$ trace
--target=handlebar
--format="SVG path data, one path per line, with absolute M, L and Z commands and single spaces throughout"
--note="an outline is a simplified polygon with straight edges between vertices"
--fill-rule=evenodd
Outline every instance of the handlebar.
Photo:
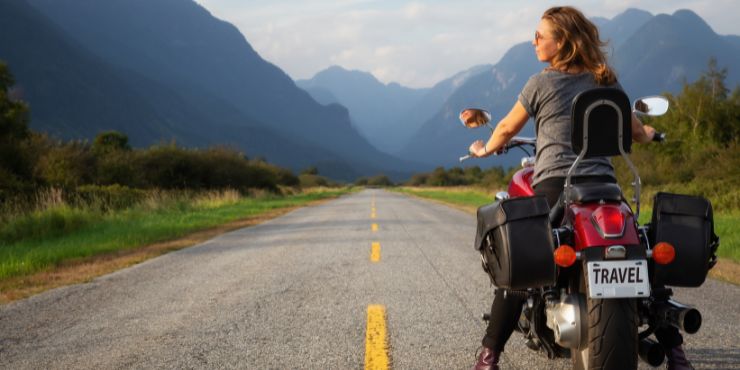
M 518 147 L 527 146 L 534 148 L 536 147 L 536 138 L 532 137 L 520 137 L 516 136 L 518 137 L 514 137 L 498 151 L 492 154 L 497 155 L 503 154 L 507 152 L 511 149 Z M 459 161 L 462 162 L 473 157 L 469 154 L 459 158 Z
M 656 131 L 653 137 L 652 141 L 657 142 L 664 142 L 666 139 L 666 135 L 664 132 L 660 132 Z
M 536 138 L 532 137 L 514 137 L 499 151 L 493 154 L 498 155 L 506 153 L 509 150 L 518 147 L 529 146 L 536 149 Z M 652 141 L 657 142 L 664 142 L 666 139 L 666 133 L 656 131 L 653 137 Z M 459 158 L 459 162 L 462 162 L 473 157 L 469 154 Z

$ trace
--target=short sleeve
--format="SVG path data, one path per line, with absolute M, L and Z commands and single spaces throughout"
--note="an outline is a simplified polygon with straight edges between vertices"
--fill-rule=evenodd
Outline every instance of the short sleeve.
M 523 106 L 530 117 L 535 117 L 536 113 L 534 107 L 536 107 L 537 91 L 538 91 L 537 84 L 537 75 L 533 75 L 535 76 L 530 77 L 519 95 L 518 100 Z
M 617 81 L 615 81 L 615 82 L 612 86 L 612 87 L 620 90 L 625 91 L 622 85 Z

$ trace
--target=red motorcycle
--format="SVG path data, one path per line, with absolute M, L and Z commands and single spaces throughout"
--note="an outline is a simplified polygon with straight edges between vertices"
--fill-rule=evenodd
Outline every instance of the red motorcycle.
M 481 253 L 482 265 L 496 287 L 507 289 L 507 294 L 520 294 L 526 297 L 518 329 L 524 336 L 529 348 L 545 352 L 549 358 L 571 357 L 574 369 L 637 369 L 638 357 L 652 366 L 659 366 L 665 359 L 664 349 L 649 337 L 658 328 L 669 325 L 691 335 L 699 330 L 702 320 L 699 310 L 671 300 L 672 290 L 666 286 L 700 287 L 715 262 L 719 238 L 714 234 L 711 203 L 704 198 L 677 194 L 659 193 L 654 199 L 652 219 L 648 225 L 638 226 L 641 182 L 637 171 L 628 156 L 631 148 L 631 107 L 627 97 L 620 89 L 600 88 L 581 93 L 573 100 L 571 145 L 578 156 L 568 172 L 561 200 L 551 210 L 544 197 L 535 195 L 531 185 L 536 144 L 534 138 L 514 137 L 501 152 L 520 147 L 527 155 L 508 187 L 508 192 L 499 192 L 494 203 L 478 208 L 475 247 Z M 623 157 L 634 175 L 634 211 L 625 199 L 619 186 L 612 183 L 573 183 L 573 173 L 584 158 L 618 156 Z M 655 116 L 667 112 L 668 100 L 658 96 L 638 99 L 633 106 L 637 114 Z M 487 111 L 475 109 L 471 112 L 478 118 L 462 123 L 470 128 L 490 126 L 491 115 Z M 656 134 L 656 141 L 662 141 L 664 134 Z

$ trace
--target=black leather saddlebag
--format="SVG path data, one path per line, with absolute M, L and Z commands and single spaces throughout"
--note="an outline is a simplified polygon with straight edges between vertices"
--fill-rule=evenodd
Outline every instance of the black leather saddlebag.
M 655 264 L 655 283 L 681 287 L 697 287 L 703 284 L 709 270 L 716 262 L 716 251 L 719 245 L 719 238 L 714 234 L 712 206 L 708 200 L 702 197 L 664 193 L 658 193 L 655 197 L 649 238 L 653 246 L 659 242 L 667 242 L 673 245 L 677 254 L 673 262 L 667 265 Z
M 477 214 L 478 219 L 475 248 L 481 252 L 483 259 L 483 268 L 490 275 L 496 287 L 510 289 L 523 289 L 554 285 L 556 275 L 553 253 L 552 233 L 549 220 L 549 208 L 545 198 L 541 196 L 505 199 L 479 208 Z

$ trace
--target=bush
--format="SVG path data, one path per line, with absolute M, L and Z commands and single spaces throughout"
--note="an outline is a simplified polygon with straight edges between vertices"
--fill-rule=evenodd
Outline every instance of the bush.
M 212 148 L 205 150 L 196 150 L 180 148 L 174 145 L 165 145 L 151 148 L 138 154 L 136 165 L 142 177 L 141 186 L 148 188 L 177 189 L 225 189 L 229 188 L 245 190 L 252 188 L 268 189 L 276 192 L 279 181 L 284 181 L 286 185 L 299 183 L 287 170 L 279 170 L 275 167 L 263 162 L 256 161 L 250 162 L 239 152 L 225 148 Z
M 406 182 L 406 185 L 413 186 L 422 186 L 427 185 L 428 179 L 429 179 L 429 175 L 424 173 L 420 174 L 415 174 L 411 177 L 409 181 Z
M 115 210 L 119 210 L 133 207 L 145 200 L 148 194 L 144 191 L 139 189 L 132 189 L 128 187 L 115 184 L 106 186 L 88 185 L 81 186 L 68 196 L 70 202 L 74 207 L 95 209 L 104 212 Z
M 134 153 L 127 151 L 112 151 L 99 156 L 96 162 L 97 165 L 95 173 L 95 178 L 94 183 L 101 185 L 118 185 L 130 187 L 134 187 L 141 184 L 141 180 L 134 162 L 133 163 Z
M 316 187 L 323 187 L 330 186 L 328 179 L 322 176 L 309 174 L 302 174 L 298 176 L 301 188 Z
M 67 143 L 51 146 L 41 157 L 36 165 L 36 170 L 39 178 L 46 184 L 67 189 L 71 189 L 79 185 L 92 183 L 94 171 L 90 170 L 95 168 L 95 159 L 85 142 L 73 141 Z
M 367 184 L 369 186 L 392 186 L 394 185 L 392 181 L 386 176 L 384 175 L 378 175 L 368 179 Z
M 464 168 L 456 167 L 447 170 L 440 166 L 430 173 L 422 173 L 413 175 L 405 184 L 409 186 L 466 186 L 475 185 L 487 188 L 499 188 L 505 185 L 507 178 L 510 178 L 518 168 L 514 168 L 510 169 L 508 175 L 502 167 L 494 167 L 484 170 L 477 166 Z
M 97 155 L 102 155 L 114 152 L 128 151 L 132 150 L 128 143 L 128 138 L 125 134 L 115 131 L 107 131 L 97 135 L 93 142 L 92 149 Z

